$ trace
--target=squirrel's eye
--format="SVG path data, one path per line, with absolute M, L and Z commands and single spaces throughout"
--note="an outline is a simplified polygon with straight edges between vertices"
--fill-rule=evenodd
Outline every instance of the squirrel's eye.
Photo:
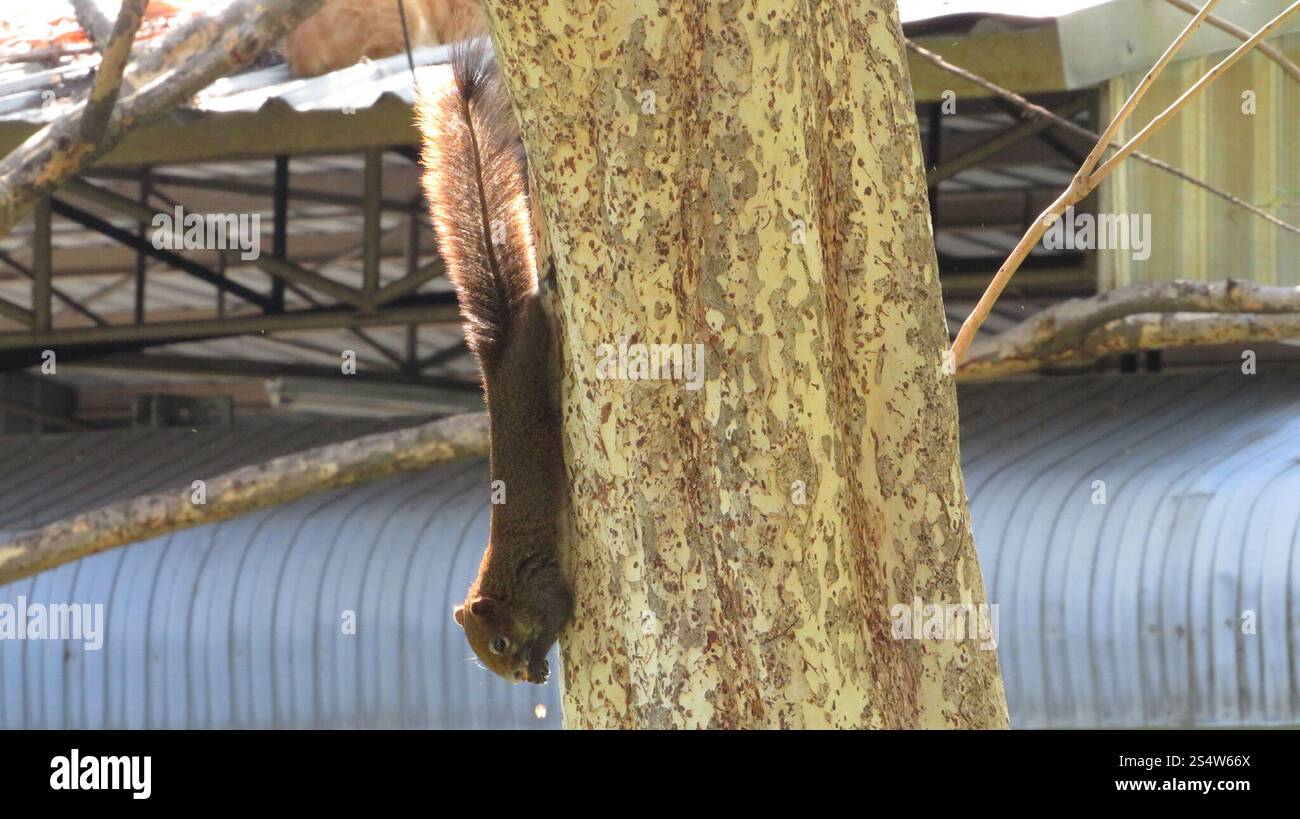
M 489 647 L 493 654 L 503 654 L 509 648 L 509 642 L 507 638 L 503 636 L 496 636 L 491 642 Z

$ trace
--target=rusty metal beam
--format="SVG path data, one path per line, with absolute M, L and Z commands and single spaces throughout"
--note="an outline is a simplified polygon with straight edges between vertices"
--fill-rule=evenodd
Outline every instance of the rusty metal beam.
M 319 329 L 334 329 L 367 326 L 403 325 L 411 323 L 450 323 L 460 320 L 453 294 L 445 294 L 451 298 L 423 298 L 410 304 L 394 305 L 383 311 L 365 313 L 341 308 L 299 311 L 280 314 L 162 322 L 82 328 L 67 328 L 45 331 L 0 333 L 0 351 L 28 348 L 56 348 L 62 345 L 86 345 L 122 342 L 144 342 L 175 343 L 205 338 Z
M 33 312 L 14 303 L 4 299 L 0 299 L 0 315 L 11 320 L 15 321 L 30 327 L 34 325 L 35 319 Z
M 162 173 L 153 174 L 154 183 L 161 186 L 239 194 L 254 197 L 274 198 L 275 185 L 236 179 L 224 179 L 193 177 Z M 364 204 L 364 199 L 355 195 L 291 187 L 288 192 L 290 199 L 297 201 L 327 204 L 360 209 Z M 423 209 L 419 200 L 414 203 L 393 199 L 380 198 L 382 210 L 423 215 Z M 95 169 L 84 175 L 91 178 L 117 180 L 132 180 L 137 177 L 134 173 L 108 169 Z
M 1007 129 L 991 139 L 964 152 L 927 172 L 927 186 L 934 187 L 940 182 L 981 163 L 995 155 L 1052 127 L 1053 122 L 1046 118 L 1034 118 Z M 1082 94 L 1052 112 L 1066 119 L 1091 104 L 1090 95 Z
M 48 412 L 14 400 L 0 398 L 0 413 L 7 413 L 28 419 L 43 425 L 53 426 L 70 431 L 79 431 L 88 429 L 87 425 L 70 418 L 53 414 Z
M 372 304 L 378 306 L 399 299 L 416 291 L 424 284 L 433 279 L 446 274 L 441 258 L 436 257 L 415 271 L 381 288 L 374 296 Z
M 33 318 L 32 327 L 38 331 L 50 330 L 52 321 L 52 256 L 51 207 L 49 197 L 41 197 L 34 206 L 33 259 L 33 272 L 31 292 Z
M 144 323 L 146 310 L 146 281 L 148 269 L 148 255 L 142 250 L 137 250 L 134 274 L 134 306 L 136 323 Z M 146 167 L 141 172 L 139 183 L 139 201 L 142 208 L 147 208 L 151 191 L 150 174 L 150 169 Z M 138 235 L 142 243 L 146 238 L 150 224 L 149 220 L 140 219 L 136 222 Z
M 469 354 L 469 349 L 462 341 L 441 350 L 435 352 L 420 360 L 417 365 L 418 369 L 422 371 L 450 360 Z
M 52 285 L 51 292 L 53 296 L 61 301 L 68 307 L 79 313 L 96 324 L 103 325 L 107 323 L 103 318 L 85 306 L 83 302 L 77 301 L 58 288 Z M 34 278 L 34 271 L 20 263 L 7 252 L 0 250 L 0 260 L 17 272 L 30 280 Z
M 363 287 L 366 303 L 371 304 L 379 288 L 380 281 L 381 237 L 381 208 L 382 188 L 383 152 L 378 149 L 368 149 L 364 155 L 364 181 L 363 270 Z
M 295 263 L 276 256 L 263 255 L 252 261 L 255 265 L 270 274 L 333 297 L 339 302 L 358 307 L 366 303 L 361 291 L 335 281 Z
M 275 160 L 273 206 L 273 223 L 272 254 L 281 259 L 288 259 L 287 239 L 288 231 L 289 173 L 289 156 L 280 154 Z M 277 277 L 273 280 L 271 292 L 272 312 L 284 312 L 285 280 Z
M 411 384 L 468 392 L 478 392 L 482 386 L 476 381 L 438 377 L 422 377 L 392 370 L 378 370 L 362 366 L 355 374 L 343 376 L 338 367 L 224 358 L 196 357 L 166 354 L 122 353 L 77 361 L 68 367 L 93 369 L 258 378 L 303 377 L 364 382 Z
M 217 288 L 238 296 L 264 310 L 270 307 L 270 298 L 230 279 L 224 278 L 207 267 L 171 251 L 157 248 L 153 245 L 93 214 L 57 199 L 52 201 L 52 210 L 59 215 L 106 236 L 128 247 L 142 251 L 147 255 L 193 276 Z M 111 201 L 115 197 L 121 199 L 131 209 L 126 215 L 137 216 L 139 205 L 131 200 L 108 191 L 100 191 L 106 201 Z M 81 195 L 80 188 L 73 191 Z M 88 188 L 95 187 L 81 183 Z
M 943 114 L 942 110 L 944 103 L 937 102 L 930 104 L 929 109 L 927 144 L 927 158 L 930 169 L 936 169 L 942 157 L 942 124 Z M 933 232 L 937 232 L 934 228 L 938 221 L 939 212 L 938 193 L 938 181 L 927 180 L 928 194 Z

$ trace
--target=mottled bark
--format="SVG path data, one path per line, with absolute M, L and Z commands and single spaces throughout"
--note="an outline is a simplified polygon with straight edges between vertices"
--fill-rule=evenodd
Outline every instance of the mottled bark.
M 677 2 L 637 0 L 523 4 L 489 0 L 495 43 L 515 95 L 557 276 L 566 364 L 566 434 L 576 536 L 570 555 L 579 604 L 563 641 L 565 721 L 570 726 L 986 727 L 1007 724 L 996 654 L 968 640 L 902 640 L 891 635 L 892 605 L 985 601 L 959 465 L 954 386 L 943 367 L 946 342 L 916 120 L 895 3 L 884 0 Z M 622 336 L 634 342 L 703 344 L 705 379 L 697 392 L 678 381 L 603 379 L 597 369 L 600 344 L 618 345 Z

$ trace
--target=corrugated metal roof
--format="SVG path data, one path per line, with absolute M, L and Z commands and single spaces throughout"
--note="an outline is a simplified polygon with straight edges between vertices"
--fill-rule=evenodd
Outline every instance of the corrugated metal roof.
M 212 476 L 252 463 L 409 424 L 411 419 L 365 420 L 276 421 L 249 418 L 234 425 L 190 428 L 136 429 L 68 435 L 0 437 L 0 538 L 66 517 L 87 509 L 152 492 L 189 485 L 193 480 Z
M 198 95 L 193 106 L 194 110 L 217 113 L 255 112 L 272 105 L 288 106 L 298 111 L 343 111 L 368 109 L 387 97 L 413 105 L 413 84 L 407 57 L 404 53 L 377 60 L 365 60 L 353 66 L 316 77 L 296 78 L 291 75 L 287 64 L 242 73 L 218 80 Z M 0 74 L 0 119 L 44 123 L 54 120 L 62 111 L 61 105 L 73 102 L 89 86 L 91 70 L 99 61 L 96 56 L 83 56 L 51 69 L 34 63 L 15 64 Z M 417 67 L 446 63 L 450 55 L 450 46 L 430 46 L 413 49 L 412 57 Z
M 962 387 L 963 457 L 976 541 L 991 602 L 998 604 L 999 646 L 1013 726 L 1300 725 L 1300 503 L 1300 374 L 1059 378 Z M 111 551 L 0 589 L 0 601 L 105 602 L 109 639 L 98 653 L 56 643 L 0 641 L 0 727 L 553 727 L 558 724 L 558 685 L 511 687 L 474 665 L 459 631 L 446 615 L 476 572 L 487 523 L 486 466 L 475 462 L 319 495 L 276 509 Z M 98 504 L 229 468 L 241 462 L 379 427 L 344 426 L 110 433 L 0 442 L 0 531 L 25 527 Z M 344 610 L 358 612 L 358 635 L 340 635 Z M 1255 634 L 1242 633 L 1243 612 L 1252 612 Z M 1099 480 L 1105 483 L 1105 503 L 1093 503 Z
M 1083 88 L 1125 71 L 1146 70 L 1185 24 L 1187 15 L 1174 7 L 1137 0 L 1062 0 L 1046 3 L 1023 0 L 901 0 L 900 19 L 909 26 L 924 25 L 927 33 L 953 30 L 955 36 L 974 26 L 1019 28 L 1054 20 L 1060 31 L 1061 62 L 1067 88 Z M 368 109 L 389 96 L 411 103 L 412 89 L 405 53 L 312 78 L 292 79 L 286 65 L 239 74 L 213 85 L 197 97 L 197 110 L 215 112 L 254 112 L 268 105 L 285 105 L 299 111 Z M 88 88 L 90 70 L 98 61 L 96 54 L 73 53 L 52 66 L 36 62 L 14 62 L 0 67 L 0 120 L 46 123 Z M 1226 0 L 1215 13 L 1253 31 L 1283 8 L 1284 0 Z M 1184 59 L 1235 47 L 1238 41 L 1207 26 L 1178 56 Z M 444 63 L 449 55 L 446 46 L 416 48 L 413 53 L 417 66 Z M 1292 21 L 1282 26 L 1282 32 L 1300 30 L 1300 22 Z M 1116 29 L 1126 31 L 1123 38 L 1111 36 Z
M 211 112 L 254 111 L 274 102 L 286 105 L 299 111 L 364 109 L 372 106 L 385 96 L 393 97 L 410 106 L 414 101 L 413 80 L 405 53 L 373 61 L 365 60 L 352 66 L 317 77 L 307 78 L 292 77 L 286 64 L 220 79 L 198 96 L 198 108 Z M 412 58 L 416 67 L 444 64 L 450 59 L 451 46 L 431 46 L 413 49 Z
M 963 390 L 963 458 L 976 540 L 990 600 L 1000 605 L 1002 666 L 1014 723 L 1017 727 L 1300 724 L 1300 685 L 1297 679 L 1300 559 L 1300 376 L 1228 374 L 1108 377 L 986 385 Z M 1257 634 L 1242 634 L 1243 617 L 1254 618 Z M 1104 483 L 1105 503 L 1094 503 L 1099 481 Z
M 104 603 L 107 634 L 101 651 L 52 641 L 0 641 L 0 728 L 487 727 L 553 728 L 559 725 L 558 685 L 513 687 L 478 667 L 443 601 L 460 601 L 477 569 L 487 532 L 488 482 L 485 464 L 475 462 L 313 496 L 289 505 L 118 549 L 0 588 L 0 603 Z M 394 426 L 367 422 L 286 425 L 278 422 L 225 428 L 98 433 L 0 442 L 0 530 L 3 535 L 86 508 L 166 486 L 177 486 L 252 461 Z M 356 634 L 343 634 L 345 612 L 355 612 Z
M 286 64 L 241 73 L 216 81 L 195 98 L 193 110 L 212 113 L 255 112 L 270 106 L 286 106 L 298 111 L 363 111 L 389 98 L 413 104 L 413 87 L 406 53 L 371 61 L 370 59 L 319 77 L 294 78 Z M 11 62 L 0 66 L 0 120 L 41 124 L 51 121 L 87 91 L 99 56 L 84 51 L 73 51 L 55 61 Z M 1052 17 L 1107 0 L 1060 0 L 1054 4 L 1029 4 L 1021 0 L 906 0 L 901 4 L 903 21 L 910 23 L 959 15 L 980 18 L 1000 18 L 1013 25 L 1016 17 L 1033 18 Z M 428 46 L 412 49 L 415 66 L 437 65 L 448 61 L 449 46 Z M 71 8 L 51 11 L 51 19 L 70 17 Z

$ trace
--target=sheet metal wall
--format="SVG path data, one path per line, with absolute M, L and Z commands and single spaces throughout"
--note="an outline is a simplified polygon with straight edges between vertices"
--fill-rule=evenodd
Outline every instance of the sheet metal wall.
M 1205 281 L 1238 278 L 1274 285 L 1300 285 L 1300 238 L 1214 195 L 1140 161 L 1129 159 L 1101 186 L 1098 208 L 1106 213 L 1150 216 L 1149 258 L 1136 259 L 1130 250 L 1102 250 L 1097 253 L 1100 284 L 1103 289 L 1142 283 L 1186 279 Z M 1300 224 L 1300 86 L 1265 55 L 1255 52 L 1245 56 L 1177 114 L 1166 128 L 1152 136 L 1142 150 L 1250 203 L 1291 224 Z M 1170 64 L 1120 134 L 1126 140 L 1227 55 L 1223 52 Z M 1104 122 L 1123 105 L 1144 74 L 1145 69 L 1111 79 L 1104 87 Z M 1268 40 L 1292 62 L 1300 62 L 1300 32 Z M 1271 16 L 1286 4 L 1277 1 Z M 1247 102 L 1252 104 L 1254 113 L 1245 113 Z
M 558 686 L 511 686 L 476 666 L 462 634 L 448 615 L 473 578 L 487 533 L 488 477 L 482 462 L 317 495 L 300 502 L 100 554 L 0 589 L 0 603 L 104 603 L 107 638 L 99 651 L 88 651 L 78 642 L 0 640 L 0 728 L 559 727 Z M 392 424 L 354 422 L 281 425 L 256 424 L 224 429 L 132 431 L 43 438 L 0 438 L 0 537 L 94 506 L 164 486 L 176 486 L 256 460 L 377 431 Z M 356 634 L 344 634 L 345 612 L 355 612 Z
M 998 603 L 1000 650 L 1014 726 L 1022 726 L 1300 724 L 1300 559 L 1300 376 L 1228 375 L 1057 379 L 963 389 L 963 457 L 976 537 L 991 602 Z M 104 602 L 109 635 L 102 651 L 87 652 L 78 644 L 0 640 L 0 727 L 556 727 L 559 686 L 509 686 L 474 665 L 461 634 L 447 615 L 474 574 L 486 534 L 488 480 L 483 464 L 466 464 L 316 496 L 290 505 L 102 554 L 0 590 L 0 602 Z M 0 530 L 15 530 L 156 486 L 181 484 L 249 459 L 354 435 L 375 427 L 355 424 L 285 430 L 253 428 L 195 433 L 143 432 L 0 440 Z M 358 634 L 343 635 L 341 625 L 346 610 L 357 612 Z M 1095 503 L 1099 480 L 1105 484 L 1105 503 Z
M 1114 377 L 1044 381 L 1024 386 L 993 385 L 964 391 L 963 461 L 977 544 L 990 599 L 1000 606 L 1000 654 L 1013 722 L 1017 727 L 1090 726 L 1293 724 L 1300 722 L 1296 659 L 1300 650 L 1300 417 L 1300 380 L 1293 376 L 1214 376 Z M 1104 485 L 1105 503 L 1094 503 Z

